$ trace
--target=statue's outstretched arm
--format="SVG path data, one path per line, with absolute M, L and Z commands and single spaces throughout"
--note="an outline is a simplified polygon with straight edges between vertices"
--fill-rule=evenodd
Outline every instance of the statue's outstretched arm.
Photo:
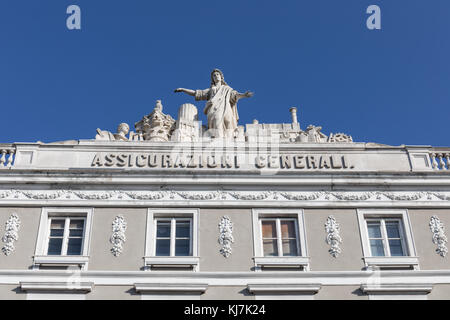
M 178 88 L 174 90 L 175 93 L 179 92 L 183 92 L 189 95 L 194 96 L 195 96 L 195 90 L 180 88 Z
M 236 99 L 247 98 L 251 97 L 255 94 L 254 93 L 250 91 L 246 91 L 245 93 L 240 93 L 238 92 L 236 96 L 238 98 Z

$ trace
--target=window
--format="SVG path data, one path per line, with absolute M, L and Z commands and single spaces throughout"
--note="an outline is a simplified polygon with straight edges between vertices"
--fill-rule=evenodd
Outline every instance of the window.
M 281 268 L 284 270 L 308 270 L 309 263 L 309 259 L 306 254 L 306 239 L 303 220 L 303 211 L 292 209 L 253 209 L 253 216 L 254 253 L 255 271 L 261 271 L 265 269 L 270 269 L 275 270 Z
M 366 219 L 371 256 L 403 256 L 408 255 L 404 241 L 403 229 L 401 225 L 402 223 L 400 219 L 394 219 L 387 218 L 383 219 Z
M 156 233 L 155 256 L 192 256 L 191 241 L 191 219 L 169 218 L 158 218 L 156 224 Z
M 297 224 L 295 219 L 269 218 L 262 218 L 261 220 L 262 239 L 264 256 L 299 256 L 300 254 L 298 244 L 298 239 Z
M 70 267 L 74 267 L 86 270 L 89 258 L 89 247 L 90 229 L 93 209 L 51 208 L 43 208 L 40 222 L 38 239 L 34 259 L 33 269 L 38 269 L 55 268 L 62 269 Z
M 418 269 L 418 260 L 415 254 L 415 249 L 413 241 L 412 232 L 406 210 L 358 210 L 358 217 L 362 242 L 365 263 L 367 268 L 385 268 Z
M 47 255 L 82 255 L 82 247 L 84 235 L 85 218 L 70 218 L 58 217 L 58 218 L 49 218 L 49 235 L 48 240 Z
M 177 268 L 180 269 L 197 271 L 199 262 L 198 251 L 198 210 L 194 209 L 149 209 L 147 217 L 147 237 L 144 261 L 146 270 L 164 270 Z

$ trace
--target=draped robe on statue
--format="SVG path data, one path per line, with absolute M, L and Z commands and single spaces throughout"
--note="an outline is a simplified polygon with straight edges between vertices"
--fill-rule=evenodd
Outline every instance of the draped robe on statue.
M 216 130 L 217 136 L 222 137 L 228 132 L 229 133 L 233 132 L 237 127 L 238 119 L 239 119 L 237 109 L 237 92 L 227 85 L 222 85 L 219 87 L 213 86 L 210 88 L 203 90 L 195 90 L 195 98 L 197 101 L 202 100 L 207 100 L 204 112 L 207 116 L 208 122 L 208 129 Z

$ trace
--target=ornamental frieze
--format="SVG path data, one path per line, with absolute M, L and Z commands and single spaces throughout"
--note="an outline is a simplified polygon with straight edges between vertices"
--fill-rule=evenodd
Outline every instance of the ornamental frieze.
M 99 201 L 103 200 L 114 201 L 130 201 L 134 200 L 145 201 L 163 201 L 167 200 L 184 201 L 274 201 L 307 201 L 312 202 L 317 201 L 335 201 L 339 202 L 364 201 L 378 202 L 387 201 L 409 201 L 413 202 L 424 201 L 450 201 L 450 193 L 446 192 L 372 192 L 354 191 L 350 192 L 344 191 L 340 192 L 332 191 L 301 192 L 295 191 L 228 191 L 224 190 L 208 191 L 186 191 L 168 190 L 146 191 L 127 191 L 123 190 L 103 191 L 73 190 L 11 190 L 0 191 L 0 199 L 5 200 L 43 200 L 47 201 L 58 200 L 68 200 Z

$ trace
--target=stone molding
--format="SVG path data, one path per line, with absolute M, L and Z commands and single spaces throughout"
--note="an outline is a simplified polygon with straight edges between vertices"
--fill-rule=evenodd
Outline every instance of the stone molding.
M 92 291 L 94 284 L 91 282 L 80 282 L 76 283 L 64 282 L 20 282 L 20 286 L 21 290 L 28 292 L 37 291 L 41 292 L 42 291 L 48 291 L 52 292 L 56 291 L 61 292 L 61 291 L 66 292 L 76 292 L 87 293 Z
M 104 191 L 74 190 L 25 190 L 12 189 L 0 191 L 0 200 L 7 200 L 106 200 L 110 201 L 145 200 L 165 200 L 169 201 L 178 200 L 201 201 L 221 200 L 260 201 L 333 201 L 341 202 L 362 201 L 380 202 L 387 201 L 425 201 L 429 202 L 446 201 L 450 202 L 450 192 L 430 192 L 426 191 L 412 192 L 383 192 L 377 191 L 371 192 L 357 191 L 353 192 L 341 191 L 294 192 L 282 191 L 226 191 L 222 190 L 210 191 L 177 191 L 173 190 L 145 191 L 108 190 Z
M 331 246 L 329 250 L 329 253 L 335 258 L 339 257 L 338 256 L 341 252 L 340 244 L 342 243 L 342 239 L 340 235 L 340 226 L 337 222 L 334 216 L 330 215 L 327 219 L 327 220 L 325 224 L 325 230 L 327 233 L 326 242 Z
M 123 251 L 123 246 L 126 240 L 126 236 L 125 234 L 127 227 L 127 223 L 125 220 L 123 216 L 119 215 L 120 216 L 116 216 L 112 224 L 112 232 L 113 232 L 110 238 L 110 242 L 113 244 L 113 248 L 111 249 L 111 253 L 116 257 L 118 257 Z
M 18 232 L 20 228 L 21 224 L 21 222 L 17 214 L 13 213 L 9 218 L 6 223 L 5 226 L 5 234 L 2 239 L 5 244 L 2 249 L 5 255 L 9 255 L 15 251 L 14 242 L 18 240 L 19 238 Z
M 443 257 L 445 257 L 448 251 L 446 244 L 448 242 L 447 238 L 445 234 L 445 229 L 443 224 L 438 217 L 434 215 L 434 216 L 431 217 L 429 225 L 432 233 L 433 233 L 433 237 L 432 239 L 433 243 L 437 245 L 436 252 L 438 254 Z
M 220 253 L 226 258 L 227 258 L 231 255 L 232 251 L 231 244 L 234 243 L 233 230 L 233 224 L 231 220 L 228 216 L 223 216 L 219 224 L 219 240 L 218 240 L 222 247 L 221 246 Z

